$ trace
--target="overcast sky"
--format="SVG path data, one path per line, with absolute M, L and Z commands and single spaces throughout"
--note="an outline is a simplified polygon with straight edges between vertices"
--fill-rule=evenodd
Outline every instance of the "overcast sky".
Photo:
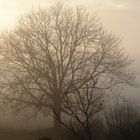
M 106 29 L 111 32 L 115 33 L 120 37 L 122 38 L 122 46 L 125 47 L 126 52 L 133 58 L 135 59 L 135 62 L 133 66 L 137 74 L 138 73 L 136 81 L 140 84 L 140 0 L 61 0 L 64 4 L 72 6 L 81 5 L 83 5 L 87 8 L 92 12 L 96 12 L 101 21 Z M 29 11 L 33 8 L 34 9 L 39 7 L 45 7 L 50 5 L 54 3 L 56 1 L 54 0 L 0 0 L 0 27 L 2 30 L 4 26 L 5 28 L 9 27 L 15 24 L 17 17 L 22 14 Z M 140 88 L 134 89 L 135 88 L 130 88 L 128 94 L 131 97 L 136 100 L 140 102 Z
M 138 66 L 140 61 L 139 50 L 140 40 L 140 0 L 65 0 L 61 0 L 65 4 L 72 6 L 81 5 L 83 5 L 93 12 L 96 12 L 101 20 L 105 28 L 110 31 L 115 33 L 122 38 L 123 38 L 123 46 L 124 44 L 126 48 L 128 52 L 128 53 L 132 54 L 136 59 L 136 62 Z M 9 26 L 14 25 L 18 16 L 26 12 L 30 11 L 30 9 L 35 8 L 42 7 L 46 7 L 54 3 L 56 1 L 54 0 L 0 0 L 0 28 Z M 57 0 L 57 1 L 61 1 L 59 0 Z M 140 70 L 139 68 L 138 71 Z

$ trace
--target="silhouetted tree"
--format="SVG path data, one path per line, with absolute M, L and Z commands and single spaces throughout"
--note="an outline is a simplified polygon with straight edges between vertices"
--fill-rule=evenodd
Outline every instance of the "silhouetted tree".
M 108 130 L 109 138 L 112 140 L 121 140 L 119 139 L 128 140 L 138 140 L 140 138 L 138 134 L 139 134 L 140 119 L 140 115 L 136 108 L 132 103 L 131 105 L 128 101 L 126 102 L 122 101 L 120 98 L 116 97 L 115 98 L 112 106 L 109 107 L 107 112 L 105 114 L 106 122 Z
M 0 67 L 1 65 L 0 74 L 1 79 L 0 82 L 0 87 L 1 101 L 16 112 L 24 112 L 30 108 L 34 115 L 40 112 L 47 114 L 48 110 L 54 110 L 60 120 L 61 118 L 62 107 L 65 100 L 71 96 L 70 94 L 79 93 L 85 84 L 91 81 L 97 81 L 93 88 L 98 89 L 108 89 L 119 84 L 127 84 L 131 85 L 133 80 L 133 76 L 129 70 L 129 67 L 132 61 L 127 57 L 124 54 L 120 45 L 120 40 L 114 35 L 107 33 L 102 27 L 95 16 L 91 16 L 88 11 L 80 7 L 75 9 L 66 7 L 60 4 L 57 4 L 52 7 L 45 9 L 34 10 L 20 17 L 17 23 L 12 30 L 1 33 L 0 38 Z M 60 125 L 56 119 L 54 119 L 54 126 L 57 127 Z
M 59 119 L 59 118 L 57 115 L 57 113 L 55 113 L 56 117 L 61 124 L 82 140 L 84 139 L 87 140 L 92 140 L 94 135 L 94 140 L 95 138 L 95 133 L 97 132 L 98 126 L 97 128 L 99 121 L 100 123 L 99 116 L 99 112 L 100 114 L 103 109 L 104 105 L 104 99 L 105 93 L 103 93 L 103 90 L 96 89 L 95 86 L 97 81 L 94 81 L 94 78 L 93 81 L 91 81 L 85 84 L 79 89 L 75 89 L 75 91 L 67 95 L 66 96 L 64 102 L 62 106 L 62 112 L 64 113 L 63 120 Z M 65 116 L 65 120 L 64 118 Z

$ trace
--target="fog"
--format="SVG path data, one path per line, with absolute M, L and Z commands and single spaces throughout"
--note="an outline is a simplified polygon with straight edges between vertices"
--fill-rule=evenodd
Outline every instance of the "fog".
M 122 46 L 125 48 L 126 54 L 130 55 L 135 61 L 132 67 L 136 74 L 136 82 L 138 86 L 140 82 L 140 26 L 140 1 L 138 0 L 84 0 L 69 0 L 65 1 L 60 1 L 69 6 L 73 6 L 82 5 L 86 7 L 91 13 L 94 12 L 98 15 L 97 16 L 105 29 L 110 32 L 114 33 L 122 39 Z M 43 7 L 44 8 L 51 5 L 51 4 L 55 3 L 55 0 L 19 0 L 4 0 L 6 1 L 0 0 L 0 27 L 2 31 L 5 28 L 11 28 L 16 25 L 16 21 L 19 15 L 26 13 L 32 9 L 35 9 L 39 7 Z M 31 119 L 27 119 L 23 117 L 19 116 L 19 117 L 9 114 L 5 116 L 1 115 L 0 118 L 0 126 L 4 128 L 19 128 L 17 129 L 25 128 L 30 129 L 34 128 L 39 129 L 49 127 L 53 126 L 52 125 L 52 118 L 47 118 L 47 119 L 44 117 L 39 115 L 39 116 Z M 126 87 L 123 91 L 118 91 L 121 92 L 133 101 L 133 102 L 140 103 L 140 87 L 134 88 L 130 87 Z

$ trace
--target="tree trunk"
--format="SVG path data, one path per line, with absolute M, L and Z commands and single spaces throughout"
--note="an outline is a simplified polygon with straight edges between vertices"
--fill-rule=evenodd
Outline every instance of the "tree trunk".
M 61 104 L 59 103 L 54 103 L 55 105 L 54 104 L 55 108 L 54 106 L 55 113 L 54 118 L 54 128 L 59 129 L 60 129 L 61 125 L 60 123 L 61 119 Z
M 61 101 L 59 97 L 57 96 L 55 96 L 54 103 L 54 128 L 56 129 L 60 129 L 61 127 L 61 122 L 60 124 L 61 118 Z
M 61 122 L 61 102 L 58 101 L 60 100 L 55 100 L 54 105 L 54 129 L 55 135 L 54 136 L 54 140 L 61 140 L 62 139 L 61 136 L 62 138 L 61 134 L 62 136 L 61 131 L 61 127 L 62 129 L 61 125 L 60 120 Z

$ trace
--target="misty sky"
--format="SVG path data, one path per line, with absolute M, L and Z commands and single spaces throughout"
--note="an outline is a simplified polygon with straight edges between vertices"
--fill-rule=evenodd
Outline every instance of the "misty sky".
M 122 38 L 122 46 L 125 47 L 126 52 L 133 58 L 135 59 L 135 62 L 133 66 L 132 66 L 138 75 L 137 74 L 137 81 L 139 85 L 140 81 L 140 0 L 61 0 L 64 4 L 72 6 L 80 5 L 84 5 L 89 10 L 92 12 L 96 12 L 97 14 L 104 26 L 104 28 L 111 32 L 115 33 L 120 37 Z M 56 1 L 54 0 L 0 0 L 0 27 L 3 31 L 3 27 L 6 27 L 5 28 L 13 26 L 18 16 L 33 9 L 40 7 L 45 7 L 50 5 L 54 3 Z M 139 101 L 140 103 L 140 87 L 136 89 L 130 88 L 126 90 L 128 95 L 138 102 Z

